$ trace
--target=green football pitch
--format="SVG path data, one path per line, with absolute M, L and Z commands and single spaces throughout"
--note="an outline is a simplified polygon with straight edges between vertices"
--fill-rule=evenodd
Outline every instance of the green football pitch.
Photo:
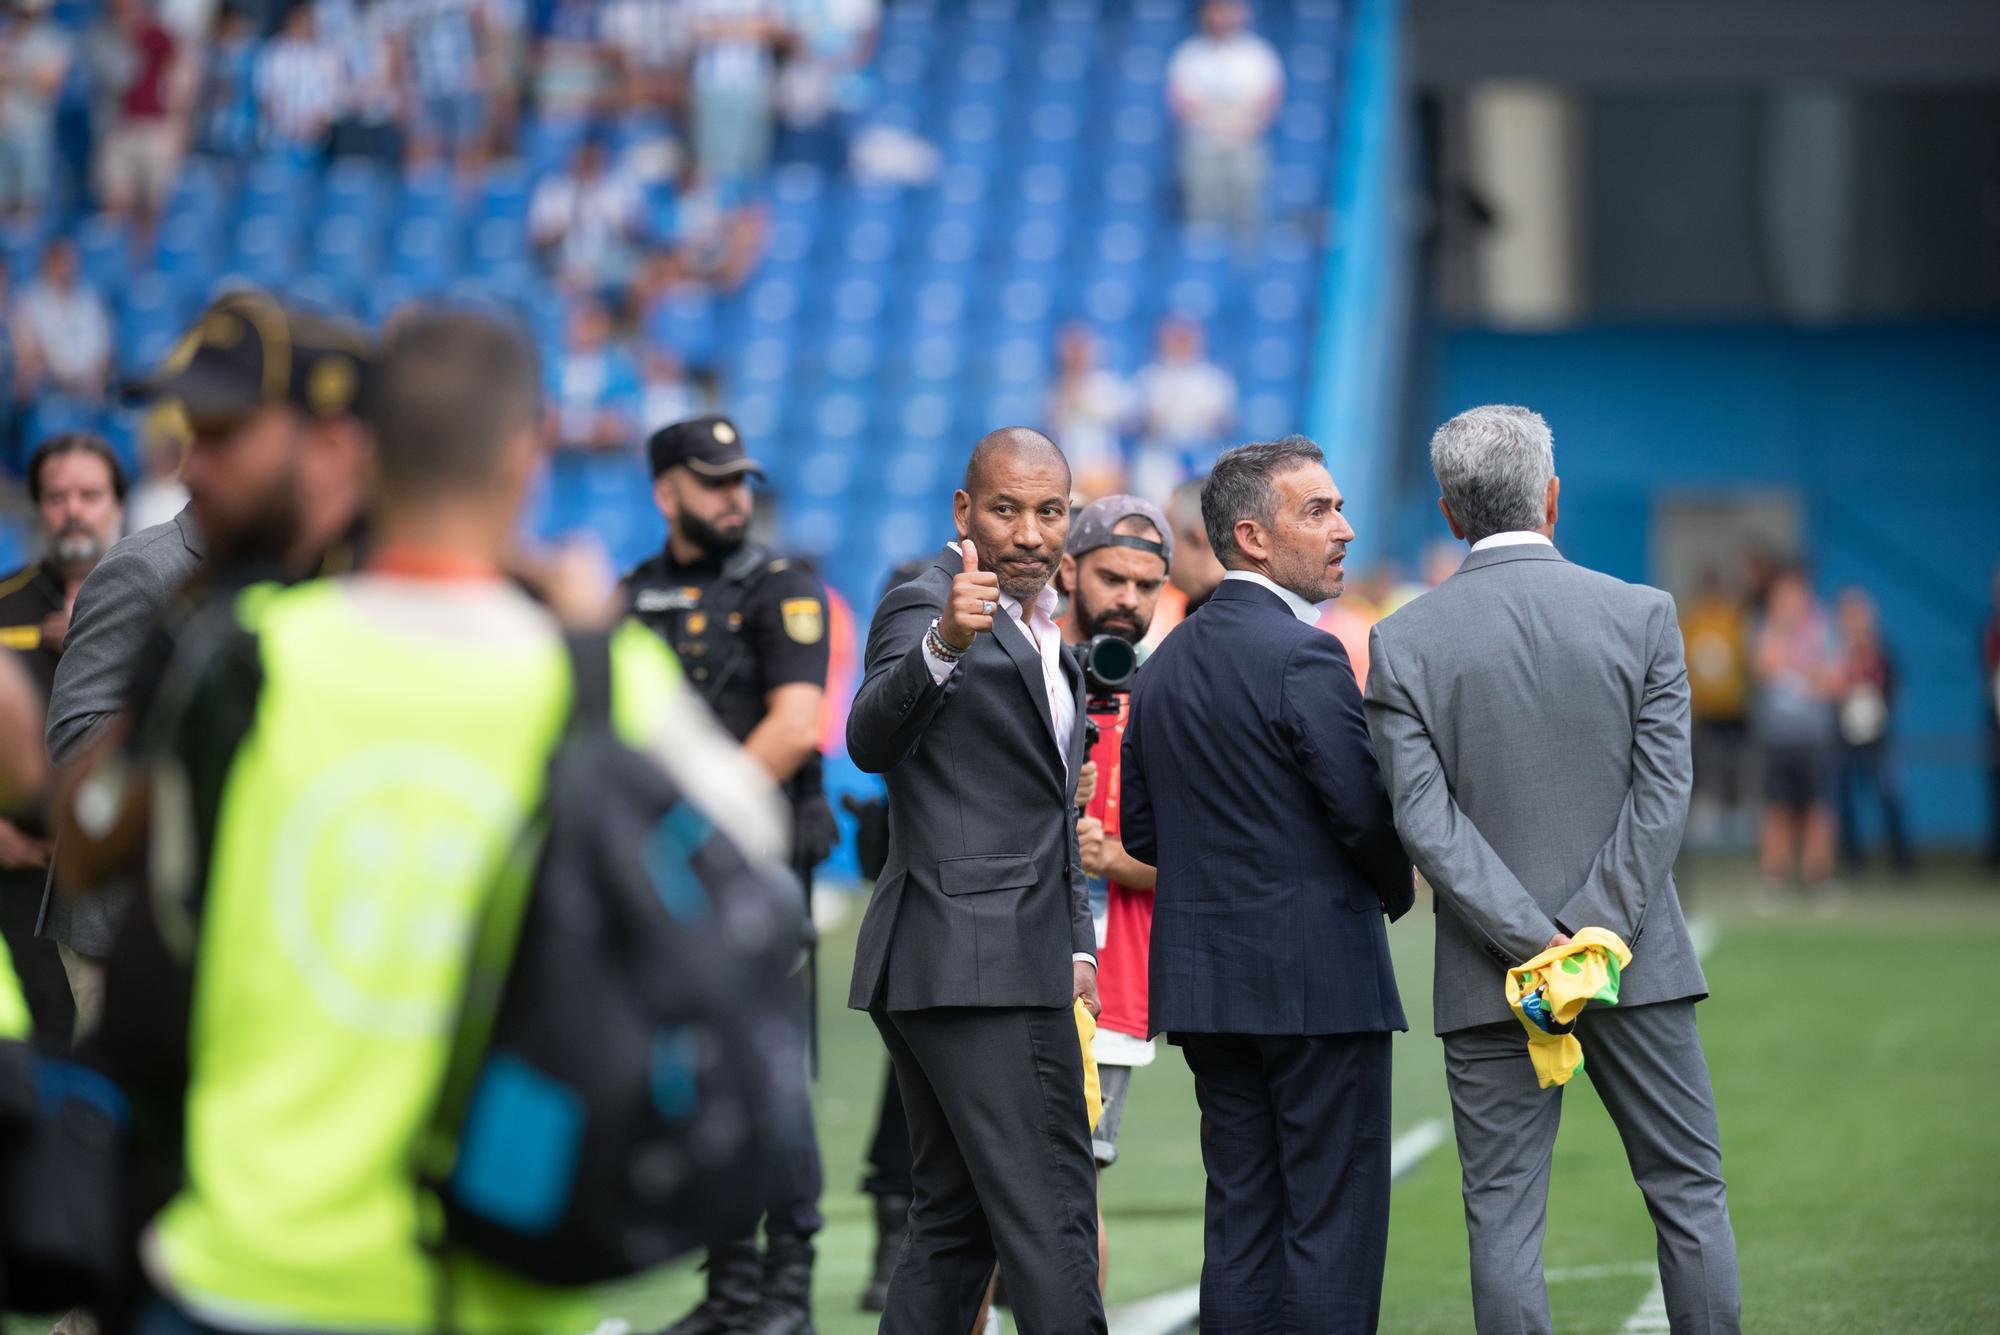
M 1811 1335 L 2000 1331 L 2000 884 L 1961 864 L 1934 866 L 1913 883 L 1860 879 L 1834 904 L 1751 913 L 1751 875 L 1738 863 L 1691 867 L 1682 896 L 1705 930 L 1711 997 L 1699 1014 L 1715 1082 L 1743 1276 L 1746 1331 Z M 1555 1328 L 1566 1335 L 1615 1335 L 1642 1306 L 1654 1284 L 1652 1230 L 1611 1123 L 1582 1079 L 1568 1089 L 1552 1185 L 1546 1260 Z M 1105 1175 L 1103 1198 L 1111 1255 L 1109 1301 L 1115 1307 L 1198 1282 L 1203 1184 L 1192 1083 L 1178 1054 L 1162 1043 L 1158 1061 L 1136 1073 L 1117 1165 Z M 856 1190 L 885 1059 L 870 1023 L 843 1007 L 854 916 L 825 940 L 822 983 L 824 1074 L 816 1096 L 828 1180 L 816 1306 L 820 1335 L 861 1335 L 876 1323 L 856 1310 L 873 1239 L 869 1200 Z M 1395 1335 L 1462 1335 L 1472 1329 L 1456 1157 L 1448 1137 L 1395 1188 L 1382 1329 Z M 1400 1132 L 1449 1115 L 1439 1043 L 1428 1033 L 1432 916 L 1422 903 L 1390 932 L 1412 1032 L 1396 1040 L 1395 1124 Z M 642 1332 L 659 1327 L 699 1295 L 699 1274 L 684 1265 L 618 1291 L 611 1306 Z

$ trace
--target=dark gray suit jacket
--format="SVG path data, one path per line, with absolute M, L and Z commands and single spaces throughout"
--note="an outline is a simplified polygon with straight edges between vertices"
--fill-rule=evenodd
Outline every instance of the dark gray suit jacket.
M 205 552 L 191 509 L 185 507 L 170 521 L 136 532 L 114 544 L 79 588 L 47 710 L 47 741 L 52 760 L 59 765 L 70 758 L 99 727 L 127 709 L 129 687 L 138 658 L 170 605 L 199 567 Z M 110 949 L 118 896 L 61 897 L 45 892 L 40 931 L 83 954 L 101 957 Z
M 921 645 L 929 625 L 942 611 L 962 559 L 947 547 L 932 567 L 887 595 L 875 612 L 868 639 L 863 682 L 850 712 L 847 733 L 850 756 L 862 770 L 885 774 L 889 793 L 890 851 L 861 925 L 849 1002 L 856 1009 L 916 1010 L 937 1007 L 1067 1007 L 1073 998 L 1073 955 L 1096 950 L 1087 889 L 1080 866 L 1071 806 L 1083 750 L 1082 679 L 1072 654 L 1062 654 L 1064 671 L 1078 702 L 1070 735 L 1057 741 L 1051 724 L 1040 659 L 1020 628 L 1001 612 L 942 684 L 934 682 Z
M 1680 631 L 1670 595 L 1574 566 L 1545 544 L 1494 547 L 1470 554 L 1454 576 L 1379 623 L 1373 631 L 1366 712 L 1402 842 L 1438 895 L 1434 1020 L 1439 1033 L 1509 1018 L 1502 969 L 1538 954 L 1555 932 L 1598 926 L 1618 933 L 1634 951 L 1621 983 L 1621 1007 L 1702 996 L 1706 986 L 1678 904 L 1672 872 L 1690 796 L 1689 695 Z

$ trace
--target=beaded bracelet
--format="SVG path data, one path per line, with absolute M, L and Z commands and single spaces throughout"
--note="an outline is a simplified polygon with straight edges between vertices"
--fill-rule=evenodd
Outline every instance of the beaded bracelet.
M 934 656 L 947 663 L 954 663 L 963 657 L 967 651 L 952 646 L 941 637 L 941 618 L 934 618 L 927 631 L 927 645 Z

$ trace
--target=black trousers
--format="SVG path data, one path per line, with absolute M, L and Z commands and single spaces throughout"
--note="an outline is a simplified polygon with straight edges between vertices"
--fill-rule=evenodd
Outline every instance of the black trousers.
M 1083 1086 L 1081 1046 L 1073 1015 L 1068 1009 L 943 1008 L 919 1011 L 871 1011 L 894 1062 L 910 1129 L 914 1187 L 910 1229 L 892 1277 L 880 1335 L 955 1335 L 970 1329 L 997 1259 L 1006 1272 L 1010 1304 L 1021 1335 L 1101 1335 L 1107 1328 L 1097 1284 L 1095 1176 Z
M 1353 1335 L 1377 1330 L 1389 1220 L 1391 1047 L 1388 1032 L 1308 1037 L 1172 1034 L 1195 1078 L 1207 1183 L 1200 1325 L 1203 1335 Z
M 860 1184 L 864 1192 L 877 1198 L 910 1197 L 913 1193 L 909 1125 L 893 1061 L 885 1062 L 885 1076 L 879 1102 L 875 1127 L 867 1155 L 868 1171 Z
M 1907 831 L 1901 787 L 1885 739 L 1858 746 L 1843 745 L 1838 807 L 1840 849 L 1843 862 L 1850 867 L 1860 867 L 1866 856 L 1860 829 L 1860 812 L 1864 789 L 1872 789 L 1883 813 L 1885 833 L 1891 861 L 1899 870 L 1911 867 L 1913 858 Z

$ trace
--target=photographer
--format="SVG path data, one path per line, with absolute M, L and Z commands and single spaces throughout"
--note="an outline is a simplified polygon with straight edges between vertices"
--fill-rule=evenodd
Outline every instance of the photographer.
M 1167 576 L 1174 540 L 1163 514 L 1154 505 L 1132 496 L 1114 495 L 1090 503 L 1074 519 L 1058 577 L 1070 601 L 1063 627 L 1066 642 L 1081 649 L 1086 671 L 1086 707 L 1091 719 L 1091 766 L 1097 778 L 1077 827 L 1083 868 L 1092 881 L 1093 901 L 1103 891 L 1108 903 L 1099 957 L 1099 987 L 1103 1008 L 1094 1046 L 1102 1090 L 1102 1113 L 1092 1141 L 1099 1172 L 1113 1162 L 1133 1068 L 1150 1064 L 1156 1055 L 1148 1031 L 1148 969 L 1155 870 L 1127 854 L 1120 840 L 1120 755 L 1130 690 L 1138 661 L 1137 646 L 1146 635 Z M 1106 1273 L 1106 1244 L 1099 1219 L 1100 1287 Z

